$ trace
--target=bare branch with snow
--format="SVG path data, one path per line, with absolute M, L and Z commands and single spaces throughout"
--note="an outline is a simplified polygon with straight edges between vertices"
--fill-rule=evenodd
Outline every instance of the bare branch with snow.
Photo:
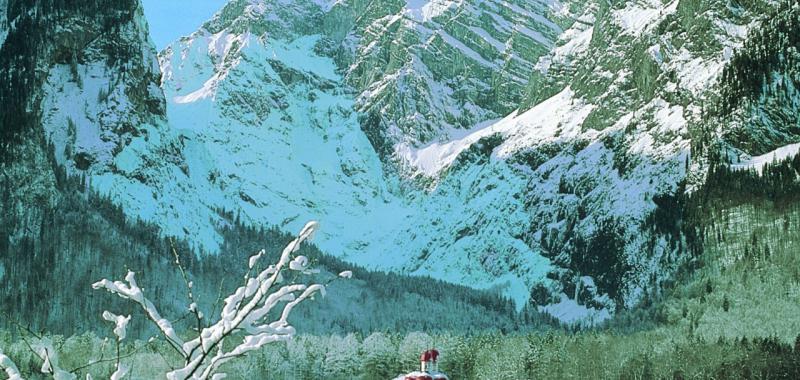
M 288 323 L 288 318 L 295 306 L 318 293 L 325 296 L 326 284 L 288 284 L 277 287 L 283 280 L 281 273 L 288 264 L 288 269 L 303 274 L 318 273 L 311 269 L 309 259 L 304 256 L 291 257 L 299 250 L 302 243 L 313 236 L 318 224 L 312 221 L 301 230 L 297 237 L 284 248 L 277 263 L 268 266 L 253 277 L 251 273 L 260 259 L 266 254 L 262 251 L 248 259 L 248 272 L 244 278 L 244 283 L 225 299 L 218 321 L 201 329 L 203 317 L 192 294 L 192 286 L 176 252 L 173 252 L 187 286 L 190 304 L 189 311 L 194 314 L 198 323 L 196 337 L 185 341 L 177 333 L 169 321 L 161 316 L 155 305 L 146 297 L 136 281 L 134 272 L 128 271 L 124 281 L 112 281 L 104 279 L 93 284 L 93 289 L 103 289 L 122 298 L 139 304 L 149 320 L 156 325 L 166 340 L 184 359 L 183 366 L 166 374 L 167 378 L 173 380 L 221 380 L 227 375 L 217 372 L 220 366 L 226 362 L 258 349 L 271 342 L 288 341 L 295 335 L 295 328 Z M 51 375 L 56 380 L 76 380 L 78 370 L 100 363 L 115 360 L 116 369 L 111 376 L 111 380 L 120 380 L 129 374 L 129 368 L 120 361 L 124 356 L 120 355 L 120 344 L 126 337 L 126 330 L 131 318 L 104 311 L 102 317 L 115 325 L 113 332 L 116 336 L 117 352 L 115 359 L 100 359 L 70 371 L 59 368 L 57 352 L 49 339 L 40 337 L 29 347 L 43 362 L 40 372 Z M 11 359 L 0 352 L 0 370 L 4 370 L 11 380 L 23 380 L 19 370 Z M 223 345 L 225 339 L 234 336 L 242 336 L 242 341 L 227 352 Z M 282 304 L 281 316 L 276 320 L 269 320 L 270 311 Z M 350 278 L 353 273 L 346 271 L 339 274 L 338 278 Z
M 78 379 L 76 375 L 61 368 L 59 364 L 59 359 L 58 354 L 52 342 L 49 338 L 40 338 L 32 346 L 36 354 L 42 361 L 41 373 L 52 375 L 54 380 L 73 380 Z
M 24 380 L 18 368 L 14 362 L 0 350 L 0 370 L 3 370 L 9 378 L 9 380 Z
M 92 285 L 96 289 L 104 289 L 123 298 L 140 304 L 148 317 L 160 330 L 169 343 L 180 353 L 184 360 L 184 366 L 167 373 L 167 379 L 221 379 L 225 375 L 217 372 L 220 366 L 226 362 L 258 349 L 271 342 L 291 340 L 296 331 L 287 321 L 294 306 L 318 293 L 325 295 L 325 284 L 288 284 L 275 289 L 282 280 L 282 272 L 285 268 L 305 274 L 314 273 L 306 256 L 291 257 L 298 251 L 301 244 L 312 236 L 318 226 L 317 222 L 309 222 L 300 232 L 297 237 L 285 247 L 277 263 L 270 265 L 254 276 L 250 274 L 265 254 L 263 250 L 248 259 L 248 272 L 242 285 L 225 299 L 218 321 L 205 328 L 198 323 L 199 334 L 196 338 L 185 341 L 179 337 L 170 323 L 160 315 L 153 303 L 146 298 L 136 283 L 134 272 L 128 272 L 126 282 L 102 280 Z M 189 309 L 199 322 L 202 317 L 191 293 L 191 283 L 182 267 L 180 267 L 189 291 L 190 304 Z M 235 335 L 242 336 L 242 341 L 227 352 L 223 347 L 224 340 Z M 283 304 L 279 320 L 272 321 L 268 318 L 270 311 Z M 107 319 L 120 325 L 118 316 L 109 315 Z M 181 265 L 176 253 L 176 264 Z M 340 277 L 349 278 L 344 272 Z
M 144 296 L 143 291 L 137 285 L 134 272 L 129 271 L 125 278 L 126 283 L 121 281 L 110 281 L 106 279 L 96 282 L 91 286 L 95 289 L 104 289 L 125 299 L 131 300 L 139 304 L 145 312 L 150 320 L 154 322 L 171 346 L 183 356 L 188 356 L 183 350 L 183 340 L 178 336 L 170 322 L 166 319 L 162 317 L 152 302 Z

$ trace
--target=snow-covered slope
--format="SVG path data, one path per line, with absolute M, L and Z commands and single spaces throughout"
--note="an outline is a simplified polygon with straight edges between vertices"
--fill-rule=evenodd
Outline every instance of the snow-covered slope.
M 658 209 L 657 199 L 673 195 L 688 173 L 692 125 L 701 122 L 702 106 L 723 68 L 759 16 L 753 9 L 731 8 L 724 2 L 708 1 L 695 4 L 680 2 L 637 1 L 630 2 L 587 4 L 585 12 L 561 36 L 552 52 L 539 60 L 526 103 L 530 104 L 496 123 L 483 126 L 462 137 L 413 149 L 400 145 L 397 152 L 411 166 L 435 181 L 432 198 L 456 182 L 498 193 L 502 188 L 511 195 L 494 204 L 474 207 L 478 215 L 493 215 L 492 207 L 516 205 L 521 211 L 519 242 L 528 256 L 534 254 L 551 260 L 548 279 L 540 282 L 548 291 L 539 293 L 539 285 L 532 285 L 539 303 L 564 304 L 564 299 L 574 299 L 589 312 L 592 307 L 612 307 L 616 303 L 633 304 L 647 289 L 656 289 L 682 261 L 681 243 L 660 233 L 649 216 Z M 514 173 L 477 179 L 461 176 L 465 166 Z M 485 151 L 486 160 L 476 165 L 466 158 L 470 149 L 488 140 L 494 141 Z M 593 281 L 595 294 L 584 295 L 581 284 L 587 274 Z M 570 313 L 555 312 L 568 321 L 579 309 L 565 307 Z M 466 198 L 463 205 L 477 206 L 473 199 Z M 702 21 L 695 13 L 704 13 Z
M 772 163 L 776 163 L 800 154 L 800 144 L 795 143 L 783 146 L 765 154 L 753 157 L 748 159 L 731 165 L 731 168 L 738 170 L 754 170 L 759 173 L 762 173 L 765 166 Z
M 185 184 L 210 216 L 215 208 L 235 210 L 251 221 L 293 228 L 312 217 L 331 224 L 324 232 L 325 247 L 336 252 L 356 252 L 362 244 L 385 238 L 386 228 L 370 228 L 368 234 L 352 225 L 393 226 L 392 220 L 403 217 L 401 201 L 388 191 L 379 160 L 359 126 L 353 98 L 341 84 L 341 79 L 332 60 L 314 52 L 321 36 L 291 36 L 284 40 L 246 34 L 234 43 L 239 47 L 235 52 L 229 48 L 214 50 L 221 39 L 230 39 L 226 28 L 214 36 L 202 31 L 169 48 L 163 58 L 166 78 L 165 91 L 169 102 L 168 115 L 173 131 L 185 139 L 188 177 Z M 195 71 L 193 62 L 214 59 L 231 63 L 229 67 L 216 67 L 209 77 Z M 206 247 L 213 250 L 213 226 L 209 224 L 203 234 Z M 172 193 L 167 196 L 184 197 L 183 193 Z M 191 210 L 198 213 L 198 207 L 180 207 Z M 228 55 L 215 56 L 224 50 Z
M 185 237 L 213 253 L 219 247 L 220 210 L 232 211 L 249 223 L 296 230 L 308 219 L 321 220 L 326 227 L 317 242 L 327 252 L 374 268 L 423 274 L 479 288 L 496 288 L 523 306 L 529 299 L 566 321 L 603 320 L 619 306 L 632 304 L 669 277 L 683 261 L 681 241 L 652 220 L 686 177 L 700 166 L 691 159 L 692 133 L 725 65 L 759 20 L 766 2 L 757 1 L 744 7 L 720 0 L 523 2 L 519 1 L 332 1 L 232 0 L 198 31 L 172 44 L 159 55 L 168 122 L 146 117 L 157 108 L 133 118 L 133 127 L 112 128 L 128 110 L 147 110 L 147 96 L 125 97 L 112 87 L 106 102 L 60 103 L 59 94 L 47 98 L 49 134 L 57 141 L 70 140 L 57 125 L 78 124 L 72 147 L 90 157 L 91 184 L 122 204 L 127 213 L 158 223 L 165 233 Z M 47 92 L 78 97 L 102 89 L 100 68 L 82 64 L 77 71 L 87 91 L 76 90 L 65 67 L 55 67 Z
M 308 218 L 318 219 L 327 225 L 317 242 L 327 251 L 374 268 L 411 271 L 481 288 L 497 287 L 523 306 L 528 297 L 530 284 L 543 278 L 550 264 L 509 233 L 509 228 L 521 234 L 522 209 L 499 207 L 492 216 L 462 206 L 479 193 L 474 189 L 439 190 L 435 198 L 417 189 L 405 194 L 398 189 L 399 179 L 384 173 L 384 163 L 364 130 L 359 109 L 363 97 L 346 82 L 351 73 L 337 65 L 337 40 L 318 26 L 345 4 L 328 6 L 310 2 L 254 2 L 232 1 L 199 31 L 171 45 L 161 55 L 169 130 L 158 138 L 131 144 L 115 157 L 115 171 L 96 172 L 91 184 L 121 202 L 128 213 L 161 223 L 165 233 L 189 237 L 203 248 L 215 252 L 220 241 L 216 230 L 221 209 L 232 210 L 251 223 L 295 229 Z M 153 164 L 149 158 L 169 141 L 177 141 L 181 159 L 172 165 Z M 482 207 L 501 202 L 511 193 L 487 192 Z M 397 12 L 407 22 L 419 22 L 405 6 Z M 444 95 L 425 96 L 435 100 L 454 102 Z M 341 44 L 352 42 L 352 32 Z

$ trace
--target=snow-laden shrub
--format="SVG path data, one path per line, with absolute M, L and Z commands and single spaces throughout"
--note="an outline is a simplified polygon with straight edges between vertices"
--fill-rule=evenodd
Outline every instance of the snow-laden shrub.
M 157 328 L 163 338 L 179 355 L 184 362 L 165 376 L 171 380 L 223 379 L 226 375 L 217 371 L 222 364 L 257 350 L 270 343 L 291 340 L 296 331 L 288 322 L 288 317 L 296 305 L 320 292 L 324 297 L 326 284 L 282 284 L 282 271 L 289 270 L 305 274 L 316 273 L 305 256 L 293 256 L 305 240 L 311 238 L 319 224 L 310 221 L 300 232 L 298 236 L 284 248 L 278 261 L 253 275 L 259 261 L 265 254 L 264 250 L 250 257 L 248 264 L 249 270 L 243 280 L 243 284 L 225 299 L 218 319 L 214 323 L 209 323 L 194 301 L 192 282 L 188 279 L 176 253 L 176 262 L 186 282 L 190 304 L 187 310 L 196 318 L 197 330 L 192 338 L 184 338 L 175 329 L 170 321 L 162 316 L 153 302 L 148 299 L 136 281 L 135 272 L 128 271 L 124 281 L 112 281 L 104 279 L 93 284 L 93 289 L 102 289 L 140 305 L 145 315 Z M 42 362 L 41 373 L 50 375 L 56 380 L 76 380 L 78 370 L 67 371 L 60 367 L 56 350 L 49 338 L 37 338 L 30 347 Z M 106 321 L 113 323 L 117 346 L 116 366 L 110 380 L 122 379 L 128 375 L 130 367 L 122 362 L 119 348 L 126 335 L 126 329 L 131 317 L 119 315 L 106 311 L 102 315 Z M 0 351 L 0 367 L 12 380 L 21 380 L 22 376 L 14 362 Z M 242 339 L 232 346 L 224 342 L 236 338 Z M 339 278 L 349 278 L 352 274 L 348 271 L 339 274 Z M 84 368 L 106 360 L 102 359 L 79 368 Z M 270 313 L 274 310 L 280 313 Z

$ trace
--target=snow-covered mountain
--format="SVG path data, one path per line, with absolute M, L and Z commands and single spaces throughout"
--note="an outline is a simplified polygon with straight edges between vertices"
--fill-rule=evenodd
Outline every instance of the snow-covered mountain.
M 163 95 L 153 86 L 157 73 L 141 16 L 120 34 L 138 40 L 136 66 L 117 65 L 110 81 L 105 66 L 79 60 L 76 67 L 54 65 L 44 85 L 42 107 L 46 135 L 71 171 L 88 173 L 93 187 L 108 194 L 130 214 L 159 224 L 165 234 L 186 237 L 208 251 L 217 252 L 222 210 L 232 211 L 249 223 L 296 230 L 310 218 L 323 222 L 317 243 L 327 252 L 376 269 L 401 270 L 480 288 L 496 288 L 523 306 L 529 299 L 565 321 L 600 319 L 658 289 L 686 259 L 684 241 L 669 228 L 680 222 L 669 202 L 684 182 L 701 182 L 706 152 L 693 152 L 699 130 L 709 131 L 705 107 L 717 101 L 723 70 L 776 3 L 767 0 L 736 3 L 719 0 L 554 1 L 430 0 L 410 1 L 232 0 L 196 32 L 173 43 L 159 54 Z M 761 146 L 730 143 L 739 153 L 756 155 L 792 142 L 790 131 Z M 728 131 L 713 131 L 712 135 L 726 139 Z
M 530 283 L 543 279 L 550 264 L 509 233 L 521 234 L 522 207 L 497 207 L 492 215 L 485 214 L 485 206 L 472 210 L 464 207 L 478 193 L 457 186 L 431 194 L 389 173 L 402 154 L 382 156 L 367 126 L 374 121 L 363 109 L 382 107 L 386 120 L 399 115 L 378 104 L 388 100 L 371 84 L 365 84 L 363 92 L 351 84 L 369 54 L 348 49 L 358 42 L 361 23 L 371 30 L 391 11 L 398 27 L 407 28 L 406 33 L 430 33 L 428 27 L 455 5 L 490 18 L 509 46 L 504 53 L 512 58 L 516 44 L 530 49 L 537 42 L 540 56 L 550 42 L 531 39 L 532 29 L 521 35 L 507 28 L 524 28 L 511 21 L 516 18 L 547 25 L 546 31 L 553 39 L 557 25 L 510 3 L 504 4 L 507 19 L 469 3 L 451 4 L 422 18 L 408 5 L 387 4 L 373 12 L 343 4 L 232 1 L 197 32 L 174 43 L 160 54 L 170 131 L 165 141 L 182 141 L 180 169 L 164 177 L 165 165 L 149 165 L 145 159 L 159 142 L 130 146 L 118 156 L 123 174 L 106 171 L 92 176 L 92 185 L 121 202 L 129 213 L 160 222 L 167 234 L 188 235 L 205 249 L 215 251 L 220 240 L 216 231 L 219 209 L 233 210 L 252 223 L 275 224 L 291 229 L 314 217 L 325 225 L 318 243 L 328 251 L 369 267 L 435 275 L 450 281 L 483 288 L 496 286 L 515 298 L 521 307 L 528 298 Z M 474 77 L 463 79 L 477 84 L 486 73 L 483 58 L 469 47 L 478 36 L 491 37 L 474 26 L 475 33 L 466 33 L 463 41 L 432 36 L 428 44 L 412 48 L 404 59 L 423 71 L 425 48 L 443 55 L 445 42 L 451 50 L 445 55 L 464 54 L 458 59 L 471 62 L 463 74 Z M 405 102 L 415 98 L 451 104 L 431 112 L 433 118 L 449 118 L 448 113 L 464 107 L 444 84 L 418 77 L 432 73 L 405 69 L 403 75 L 370 78 L 374 82 L 397 87 L 412 79 L 446 92 L 396 98 Z M 375 20 L 354 19 L 347 34 L 331 20 L 349 12 L 371 15 Z M 494 81 L 504 86 L 520 79 L 509 73 L 518 63 L 508 65 Z M 398 146 L 407 147 L 422 140 L 414 130 L 398 139 Z M 488 193 L 482 203 L 501 203 L 512 194 L 499 191 Z M 439 137 L 446 137 L 462 126 L 442 126 Z M 482 122 L 501 113 L 483 110 L 476 120 Z M 396 44 L 392 36 L 382 42 L 387 50 Z M 524 277 L 510 272 L 512 266 L 524 272 Z M 141 178 L 155 179 L 155 183 L 142 182 Z M 388 95 L 400 90 L 384 89 Z M 340 61 L 352 62 L 345 68 Z

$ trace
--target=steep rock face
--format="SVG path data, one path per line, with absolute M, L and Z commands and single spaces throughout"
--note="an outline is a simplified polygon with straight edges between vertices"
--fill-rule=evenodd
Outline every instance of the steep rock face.
M 137 195 L 113 185 L 135 212 L 161 219 L 165 226 L 174 218 L 192 221 L 192 227 L 187 229 L 183 222 L 167 227 L 170 233 L 188 234 L 204 248 L 215 251 L 219 242 L 214 223 L 218 208 L 236 211 L 249 221 L 260 224 L 273 224 L 292 229 L 312 218 L 328 223 L 322 234 L 330 244 L 326 248 L 336 252 L 355 251 L 370 238 L 352 230 L 356 220 L 371 226 L 383 224 L 388 215 L 395 215 L 399 201 L 387 189 L 378 159 L 359 127 L 351 93 L 345 87 L 332 59 L 323 54 L 330 40 L 318 34 L 305 35 L 319 23 L 323 8 L 315 2 L 257 3 L 243 1 L 230 3 L 200 30 L 165 49 L 161 57 L 171 130 L 185 145 L 186 177 L 180 184 L 165 182 L 161 197 L 152 207 L 136 204 Z
M 369 117 L 365 127 L 369 131 L 378 128 L 384 135 L 377 146 L 380 153 L 401 142 L 412 146 L 440 139 L 449 139 L 456 130 L 470 128 L 481 122 L 504 116 L 516 108 L 536 60 L 550 49 L 561 28 L 554 20 L 559 12 L 565 11 L 560 3 L 542 1 L 477 1 L 461 0 L 401 1 L 370 2 L 363 7 L 357 5 L 334 7 L 329 17 L 340 18 L 349 12 L 363 16 L 354 20 L 354 27 L 348 31 L 344 40 L 346 73 L 346 82 L 359 91 L 356 109 Z
M 46 138 L 54 144 L 56 160 L 72 173 L 89 170 L 92 174 L 119 170 L 114 159 L 136 140 L 146 140 L 160 132 L 165 114 L 165 101 L 159 85 L 161 77 L 155 51 L 152 46 L 141 7 L 137 2 L 131 2 L 117 14 L 111 12 L 107 19 L 99 23 L 75 17 L 64 21 L 70 26 L 59 29 L 52 38 L 54 49 L 52 65 L 48 69 L 42 89 L 44 96 L 40 105 Z
M 98 0 L 77 4 L 62 2 L 3 1 L 0 5 L 0 22 L 2 33 L 0 76 L 4 77 L 0 98 L 3 105 L 0 170 L 2 174 L 4 234 L 13 239 L 18 229 L 38 225 L 41 215 L 31 215 L 28 205 L 53 206 L 59 201 L 59 187 L 67 174 L 92 173 L 113 170 L 113 158 L 135 139 L 141 137 L 142 124 L 163 121 L 165 103 L 159 85 L 160 73 L 140 5 L 137 1 L 106 1 Z M 58 168 L 58 164 L 64 165 L 66 172 Z

